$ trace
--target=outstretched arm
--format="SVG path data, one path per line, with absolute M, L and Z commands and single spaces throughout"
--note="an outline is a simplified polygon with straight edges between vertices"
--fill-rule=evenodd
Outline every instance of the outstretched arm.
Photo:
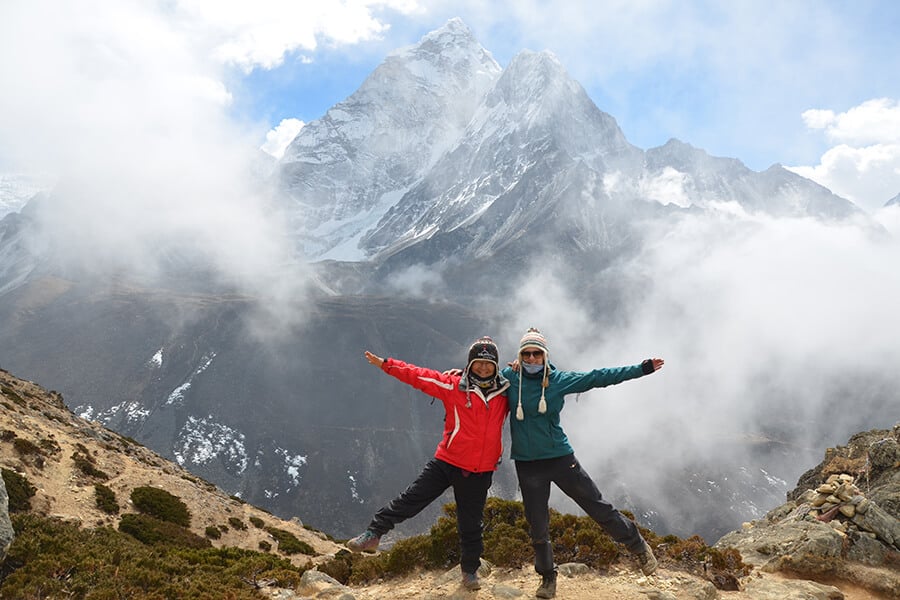
M 639 364 L 624 367 L 602 368 L 587 372 L 576 372 L 566 371 L 560 372 L 557 381 L 557 393 L 564 394 L 585 392 L 590 389 L 614 385 L 652 373 L 662 368 L 664 360 L 660 358 L 651 358 L 643 361 Z
M 434 370 L 416 366 L 394 358 L 382 358 L 369 351 L 365 351 L 364 355 L 367 361 L 384 372 L 432 396 L 443 400 L 456 386 L 459 380 L 459 375 L 443 374 Z

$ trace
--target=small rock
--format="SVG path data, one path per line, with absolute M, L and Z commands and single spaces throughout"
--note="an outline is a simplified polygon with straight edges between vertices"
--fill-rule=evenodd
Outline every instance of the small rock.
M 573 577 L 580 575 L 588 574 L 591 569 L 586 564 L 580 563 L 565 563 L 558 566 L 559 573 L 567 577 Z
M 501 584 L 495 584 L 491 589 L 493 596 L 497 598 L 516 598 L 524 595 L 525 594 L 522 590 Z

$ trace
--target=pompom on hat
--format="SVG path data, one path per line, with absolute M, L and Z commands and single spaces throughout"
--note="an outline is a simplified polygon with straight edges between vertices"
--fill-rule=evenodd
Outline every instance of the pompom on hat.
M 548 351 L 546 338 L 543 335 L 538 329 L 531 327 L 521 339 L 520 342 L 519 352 L 527 348 L 534 348 L 542 350 L 546 353 Z
M 544 354 L 544 366 L 542 382 L 541 396 L 538 407 L 538 412 L 542 414 L 546 412 L 547 408 L 545 397 L 545 390 L 549 384 L 549 351 L 546 339 L 543 335 L 537 328 L 530 327 L 520 341 L 518 359 L 519 357 L 520 368 L 523 361 L 521 355 L 522 351 L 529 348 L 542 350 Z M 524 415 L 521 398 L 522 379 L 520 375 L 518 390 L 518 403 L 516 411 L 516 416 L 517 420 L 524 420 Z

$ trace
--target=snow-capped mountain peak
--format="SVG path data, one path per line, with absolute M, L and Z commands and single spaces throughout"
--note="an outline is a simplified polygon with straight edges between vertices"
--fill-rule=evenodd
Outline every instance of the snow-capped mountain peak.
M 609 251 L 634 234 L 624 232 L 635 213 L 658 206 L 707 208 L 737 203 L 739 210 L 839 218 L 852 213 L 853 204 L 778 166 L 758 174 L 736 159 L 716 157 L 677 139 L 645 152 L 629 143 L 614 117 L 601 110 L 551 51 L 520 51 L 502 71 L 461 20 L 453 19 L 415 44 L 391 53 L 347 100 L 334 106 L 324 117 L 305 126 L 289 147 L 278 172 L 296 234 L 308 258 L 353 261 L 386 258 L 455 231 L 453 241 L 435 242 L 442 250 L 422 250 L 430 261 L 452 256 L 483 256 L 510 244 L 553 206 L 559 239 L 582 250 Z
M 356 247 L 357 239 L 373 226 L 446 150 L 455 144 L 482 98 L 500 74 L 501 68 L 459 19 L 453 19 L 443 27 L 423 37 L 418 44 L 396 51 L 386 58 L 350 97 L 333 107 L 321 118 L 306 125 L 287 149 L 277 174 L 289 200 L 287 209 L 301 245 L 309 258 L 363 259 L 363 254 Z

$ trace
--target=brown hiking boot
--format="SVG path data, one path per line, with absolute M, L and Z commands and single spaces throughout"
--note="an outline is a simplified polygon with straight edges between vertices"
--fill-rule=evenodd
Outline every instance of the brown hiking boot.
M 462 585 L 465 589 L 470 590 L 479 590 L 481 586 L 477 573 L 472 573 L 462 572 Z
M 556 594 L 556 585 L 557 573 L 555 572 L 548 575 L 542 575 L 542 581 L 535 594 L 537 598 L 541 598 L 545 599 L 554 598 Z
M 354 538 L 346 542 L 346 547 L 355 552 L 375 552 L 379 545 L 381 536 L 367 529 L 365 532 Z
M 643 549 L 635 554 L 640 566 L 641 570 L 644 575 L 652 575 L 656 570 L 658 566 L 658 562 L 649 546 L 645 541 Z

